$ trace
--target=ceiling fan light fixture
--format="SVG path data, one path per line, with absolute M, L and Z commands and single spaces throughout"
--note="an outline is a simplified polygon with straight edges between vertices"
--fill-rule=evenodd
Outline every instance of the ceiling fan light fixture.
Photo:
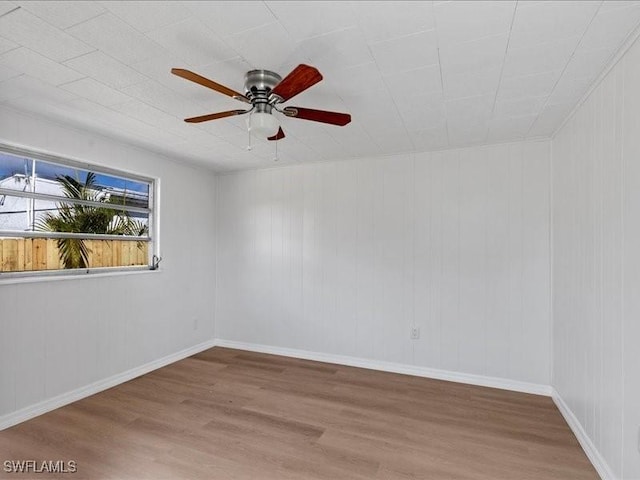
M 252 134 L 266 138 L 277 134 L 280 127 L 278 119 L 270 113 L 262 112 L 255 112 L 250 115 L 249 128 Z

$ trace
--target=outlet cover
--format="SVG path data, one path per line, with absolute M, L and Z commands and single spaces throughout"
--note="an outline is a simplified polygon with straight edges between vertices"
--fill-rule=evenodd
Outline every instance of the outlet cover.
M 418 327 L 412 327 L 410 333 L 410 337 L 411 339 L 416 340 L 420 338 L 420 328 Z

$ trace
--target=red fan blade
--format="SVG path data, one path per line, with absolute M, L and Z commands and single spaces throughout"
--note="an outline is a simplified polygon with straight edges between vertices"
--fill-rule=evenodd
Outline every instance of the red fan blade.
M 222 85 L 188 70 L 176 68 L 172 68 L 171 73 L 211 89 L 228 96 L 246 103 L 250 103 L 249 99 L 242 94 Z
M 279 140 L 285 137 L 284 130 L 283 132 L 281 126 L 276 134 L 276 135 L 266 138 L 271 141 L 278 140 Z
M 232 116 L 241 115 L 249 112 L 250 110 L 233 110 L 229 111 L 221 112 L 195 117 L 185 119 L 185 122 L 192 123 L 199 123 L 212 120 L 229 117 Z
M 287 107 L 283 109 L 283 113 L 287 116 L 297 118 L 313 121 L 335 125 L 342 126 L 346 125 L 351 122 L 351 115 L 349 114 L 327 111 L 296 107 Z
M 321 81 L 323 77 L 317 69 L 308 65 L 300 64 L 291 72 L 273 89 L 271 93 L 279 97 L 282 102 L 286 101 Z

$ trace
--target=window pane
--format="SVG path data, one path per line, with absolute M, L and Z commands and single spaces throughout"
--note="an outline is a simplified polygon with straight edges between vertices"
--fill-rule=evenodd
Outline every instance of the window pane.
M 33 165 L 32 159 L 0 152 L 0 188 L 38 193 L 63 197 L 81 197 L 88 200 L 109 202 L 132 207 L 149 208 L 149 201 L 150 183 L 132 180 L 121 177 L 79 169 L 40 160 L 35 160 L 35 178 L 32 171 Z M 78 188 L 85 187 L 82 193 L 73 190 L 74 185 Z
M 153 182 L 127 178 L 126 174 L 103 173 L 65 164 L 35 159 L 20 154 L 0 152 L 0 188 L 10 191 L 7 195 L 0 195 L 0 272 L 76 269 L 148 265 L 152 247 L 150 242 L 125 239 L 132 236 L 150 238 L 151 212 L 134 212 L 113 206 L 149 209 Z M 112 240 L 81 238 L 54 238 L 48 232 L 88 235 L 110 235 L 124 238 Z M 39 238 L 15 237 L 2 237 L 6 235 L 16 235 L 23 231 L 37 234 Z M 99 202 L 100 206 L 76 204 L 73 200 L 85 200 Z M 37 198 L 18 197 L 19 191 L 33 193 Z M 57 197 L 52 200 L 40 198 L 40 195 Z
M 81 268 L 119 267 L 128 266 L 143 266 L 148 264 L 148 253 L 150 246 L 147 242 L 142 242 L 118 240 L 93 240 L 30 238 L 0 238 L 0 250 L 2 254 L 0 264 L 0 272 L 12 272 L 35 271 Z M 83 247 L 85 252 L 85 256 L 79 253 Z M 72 252 L 67 254 L 62 252 Z
M 8 195 L 0 195 L 0 230 L 11 231 L 60 232 L 118 235 L 129 236 L 142 236 L 149 237 L 149 215 L 144 213 L 120 211 L 109 208 L 107 203 L 104 208 L 78 205 L 68 202 L 25 198 Z
M 32 223 L 28 217 L 29 205 L 34 201 L 30 199 L 5 195 L 0 195 L 0 230 L 21 231 L 30 230 Z
M 42 161 L 36 161 L 36 175 L 35 192 L 58 196 L 75 197 L 81 196 L 85 199 L 95 201 L 101 201 L 123 205 L 145 208 L 149 208 L 149 183 L 135 181 L 111 175 L 72 168 Z M 73 189 L 73 185 L 77 188 L 84 187 L 81 193 Z
M 32 160 L 27 158 L 7 154 L 0 152 L 0 188 L 22 191 L 32 191 Z
M 63 201 L 53 202 L 35 199 L 34 224 L 34 231 L 42 231 L 116 235 L 129 236 L 149 236 L 149 227 L 148 214 L 135 212 L 129 213 L 125 211 L 109 208 L 109 204 L 105 204 L 105 207 L 98 207 L 79 205 Z M 26 217 L 31 218 L 28 213 Z
M 101 174 L 96 175 L 96 183 L 99 187 L 107 196 L 109 202 L 122 205 L 145 208 L 149 208 L 149 183 L 139 182 Z

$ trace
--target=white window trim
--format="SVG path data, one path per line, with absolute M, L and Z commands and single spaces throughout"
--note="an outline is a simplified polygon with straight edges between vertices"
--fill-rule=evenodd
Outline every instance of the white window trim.
M 125 170 L 108 167 L 27 147 L 0 142 L 0 153 L 21 156 L 65 166 L 112 176 L 123 179 L 149 183 L 149 208 L 129 207 L 113 204 L 114 208 L 126 211 L 149 213 L 149 237 L 129 236 L 125 237 L 94 234 L 81 234 L 50 232 L 40 232 L 0 231 L 0 236 L 6 237 L 51 238 L 92 238 L 108 240 L 113 239 L 129 241 L 144 241 L 149 243 L 147 265 L 140 266 L 97 267 L 85 269 L 68 269 L 40 270 L 9 272 L 0 272 L 0 285 L 11 283 L 24 283 L 35 281 L 82 278 L 98 276 L 126 275 L 139 273 L 159 271 L 158 265 L 161 259 L 159 245 L 159 189 L 160 179 Z M 59 200 L 80 204 L 93 204 L 97 202 L 75 200 L 66 198 L 0 188 L 0 195 L 17 196 Z

